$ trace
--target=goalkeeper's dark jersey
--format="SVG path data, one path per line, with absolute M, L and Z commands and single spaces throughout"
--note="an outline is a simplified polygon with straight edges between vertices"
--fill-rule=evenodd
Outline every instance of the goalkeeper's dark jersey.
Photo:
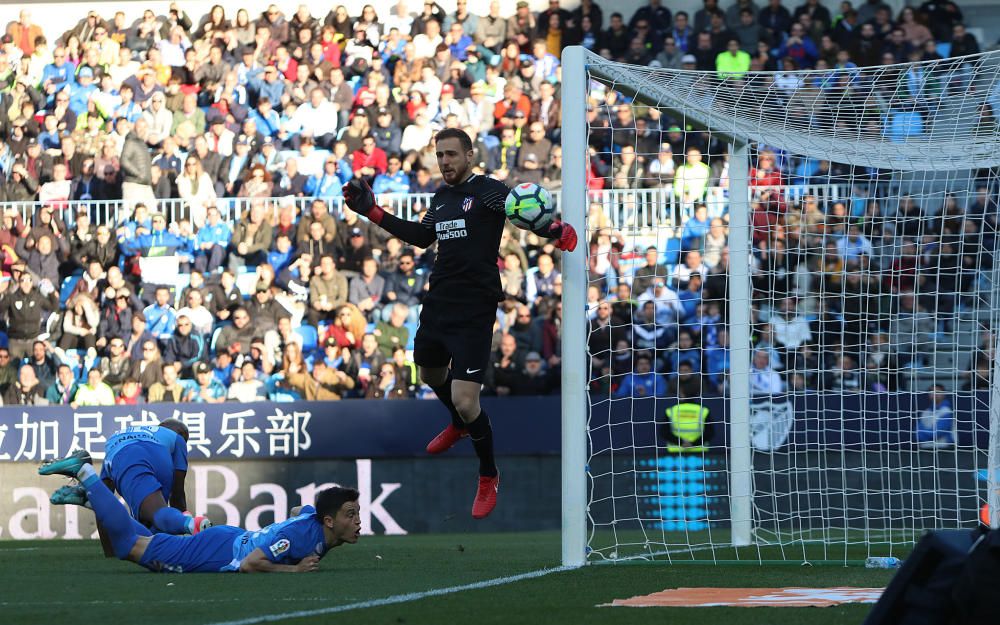
M 504 205 L 509 189 L 502 181 L 475 174 L 456 186 L 444 186 L 435 193 L 427 212 L 420 223 L 434 233 L 438 248 L 425 303 L 494 303 L 503 299 L 497 257 L 506 217 Z

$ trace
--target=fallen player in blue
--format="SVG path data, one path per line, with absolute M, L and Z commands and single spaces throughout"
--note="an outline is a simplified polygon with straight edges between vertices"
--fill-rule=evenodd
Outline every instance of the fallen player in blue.
M 81 460 L 71 463 L 67 457 L 64 470 L 76 469 L 74 475 L 86 491 L 87 497 L 99 521 L 107 531 L 115 556 L 138 564 L 154 572 L 310 572 L 318 570 L 319 560 L 331 549 L 345 543 L 357 543 L 361 528 L 358 490 L 332 487 L 317 493 L 315 506 L 302 506 L 297 515 L 254 532 L 226 525 L 212 527 L 192 536 L 161 534 L 151 535 L 149 529 L 134 520 L 101 480 L 92 465 Z
M 157 426 L 132 426 L 112 434 L 105 446 L 105 456 L 100 477 L 109 489 L 121 493 L 133 517 L 156 532 L 175 534 L 194 534 L 211 526 L 211 522 L 204 516 L 194 517 L 183 512 L 187 507 L 185 491 L 185 480 L 188 467 L 187 452 L 188 428 L 178 419 L 166 419 Z M 66 458 L 44 464 L 38 469 L 41 475 L 63 474 L 72 477 L 77 462 L 91 463 L 90 454 L 84 450 L 79 450 Z M 49 500 L 54 504 L 63 505 L 69 504 L 86 505 L 87 499 L 84 489 L 79 485 L 60 487 Z

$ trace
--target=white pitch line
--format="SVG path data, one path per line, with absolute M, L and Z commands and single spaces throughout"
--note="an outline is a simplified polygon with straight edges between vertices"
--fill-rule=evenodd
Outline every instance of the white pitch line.
M 418 592 L 395 595 L 383 598 L 323 608 L 276 614 L 265 615 L 243 619 L 212 623 L 208 625 L 252 625 L 295 618 L 303 618 L 409 602 L 459 592 L 488 588 L 536 578 L 551 574 L 572 570 L 577 567 L 560 566 L 555 568 L 543 569 L 521 574 L 477 582 L 463 585 Z
M 148 600 L 92 600 L 88 601 L 6 601 L 0 602 L 0 607 L 62 606 L 64 605 L 73 606 L 138 605 L 148 606 L 152 603 Z M 198 605 L 212 603 L 246 603 L 249 599 L 242 597 L 240 598 L 216 599 L 199 598 L 181 599 L 171 599 L 153 602 L 157 605 L 168 605 L 179 604 L 186 605 L 193 604 Z M 278 602 L 329 602 L 329 596 L 324 597 L 268 598 L 262 597 L 250 600 L 267 601 L 271 603 Z

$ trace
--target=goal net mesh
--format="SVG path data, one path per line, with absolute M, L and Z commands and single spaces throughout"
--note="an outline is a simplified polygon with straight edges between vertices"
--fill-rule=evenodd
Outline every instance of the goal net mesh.
M 923 63 L 820 71 L 729 75 L 624 65 L 587 55 L 588 238 L 589 475 L 589 559 L 855 561 L 871 555 L 903 555 L 924 530 L 975 526 L 989 497 L 990 413 L 998 311 L 996 253 L 1000 94 L 1000 54 L 988 54 Z M 730 422 L 738 412 L 751 424 L 750 546 L 733 546 Z M 747 360 L 735 369 L 748 377 L 749 393 L 734 395 L 732 334 L 751 337 Z M 748 201 L 745 218 L 731 218 L 731 200 L 742 192 Z M 749 263 L 744 289 L 733 289 L 732 266 Z M 747 254 L 729 254 L 738 238 Z

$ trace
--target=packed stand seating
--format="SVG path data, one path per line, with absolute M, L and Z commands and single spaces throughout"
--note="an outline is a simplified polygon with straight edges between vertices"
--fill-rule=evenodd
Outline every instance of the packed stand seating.
M 270 5 L 260 16 L 215 6 L 204 16 L 146 10 L 138 17 L 90 11 L 67 33 L 46 32 L 25 8 L 0 41 L 0 199 L 5 205 L 0 232 L 0 303 L 6 347 L 0 347 L 0 391 L 5 404 L 75 404 L 423 397 L 412 358 L 412 340 L 435 251 L 407 248 L 342 205 L 341 186 L 352 177 L 364 177 L 379 194 L 417 199 L 404 207 L 415 218 L 440 182 L 431 138 L 442 127 L 460 127 L 474 139 L 475 169 L 513 184 L 529 180 L 557 192 L 561 183 L 560 51 L 577 43 L 611 59 L 646 65 L 727 72 L 858 66 L 971 53 L 979 48 L 952 2 L 929 3 L 893 16 L 877 1 L 834 15 L 815 0 L 791 9 L 774 0 L 763 8 L 744 0 L 724 8 L 712 0 L 692 16 L 651 1 L 627 17 L 587 0 L 569 10 L 554 0 L 541 13 L 518 1 L 509 15 L 493 0 L 486 15 L 472 15 L 459 0 L 452 14 L 431 0 L 411 14 L 405 2 L 366 7 L 355 18 L 341 5 L 314 17 L 305 6 Z M 643 185 L 672 189 L 692 207 L 677 238 L 647 250 L 623 249 L 625 237 L 606 227 L 601 205 L 592 214 L 591 340 L 597 392 L 624 396 L 725 393 L 729 355 L 725 323 L 728 255 L 726 211 L 711 215 L 699 203 L 726 179 L 724 149 L 651 110 L 637 117 L 610 92 L 593 101 L 591 126 L 615 131 L 592 133 L 590 189 Z M 506 298 L 498 305 L 494 353 L 485 386 L 495 395 L 535 395 L 558 392 L 562 286 L 557 249 L 531 235 L 508 229 L 498 259 Z M 821 238 L 844 239 L 845 262 L 860 263 L 852 222 L 860 222 L 869 240 L 880 235 L 877 207 L 816 206 Z M 774 185 L 823 181 L 831 166 L 809 166 L 779 154 L 771 165 L 757 164 Z M 783 244 L 766 236 L 758 248 L 755 280 L 768 280 L 784 246 L 798 235 L 789 224 Z M 757 348 L 768 348 L 768 315 L 794 316 L 795 300 L 780 312 L 758 309 Z M 809 356 L 812 342 L 774 347 L 771 361 Z M 995 220 L 995 207 L 986 189 L 979 211 Z M 914 248 L 898 260 L 931 263 Z M 993 220 L 973 234 L 992 237 Z M 808 203 L 785 208 L 782 221 Z M 776 374 L 774 385 L 798 383 Z

